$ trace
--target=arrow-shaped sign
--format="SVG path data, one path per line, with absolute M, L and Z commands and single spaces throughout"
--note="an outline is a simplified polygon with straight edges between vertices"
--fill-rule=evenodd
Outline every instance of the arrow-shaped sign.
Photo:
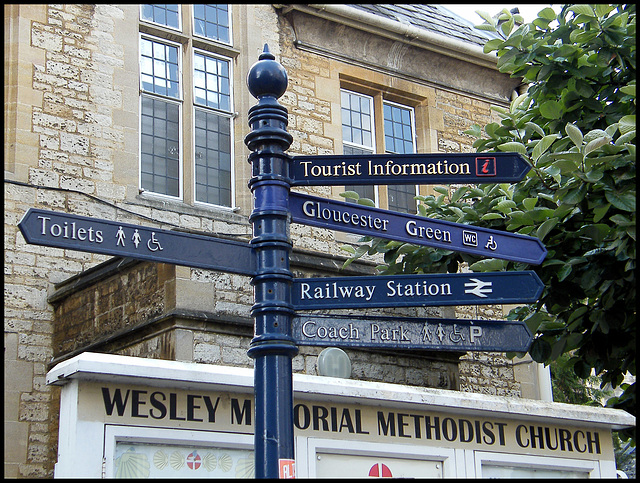
M 245 275 L 256 275 L 256 257 L 249 244 L 230 240 L 153 228 L 118 222 L 31 208 L 23 217 L 18 226 L 27 243 L 74 250 L 153 261 L 200 268 L 219 270 Z
M 451 153 L 344 155 L 298 156 L 292 158 L 291 171 L 292 185 L 297 186 L 324 185 L 354 185 L 373 184 L 382 185 L 399 184 L 504 183 L 520 181 L 532 167 L 519 153 Z
M 474 254 L 482 256 L 535 264 L 541 264 L 548 252 L 539 239 L 533 237 L 413 215 L 396 212 L 291 192 L 289 196 L 292 221 L 303 224 L 392 240 Z
M 502 272 L 371 276 L 356 276 L 294 279 L 292 287 L 292 303 L 295 310 L 377 307 L 426 306 L 534 303 L 538 300 L 544 287 L 543 283 L 533 271 Z
M 327 316 L 311 315 L 309 316 L 294 316 L 292 320 L 292 335 L 298 345 L 357 347 L 403 349 L 424 349 L 433 350 L 466 351 L 526 352 L 534 338 L 525 323 L 521 321 L 510 321 L 422 318 L 370 316 Z

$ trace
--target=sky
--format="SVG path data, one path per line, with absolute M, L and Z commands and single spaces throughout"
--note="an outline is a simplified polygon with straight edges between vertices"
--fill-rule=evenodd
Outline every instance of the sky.
M 475 25 L 482 24 L 484 20 L 474 12 L 480 10 L 490 14 L 492 16 L 499 12 L 504 8 L 510 10 L 517 7 L 526 22 L 530 22 L 537 17 L 537 13 L 541 10 L 547 7 L 558 7 L 558 5 L 548 4 L 459 4 L 454 3 L 450 4 L 441 4 L 446 8 L 470 21 Z

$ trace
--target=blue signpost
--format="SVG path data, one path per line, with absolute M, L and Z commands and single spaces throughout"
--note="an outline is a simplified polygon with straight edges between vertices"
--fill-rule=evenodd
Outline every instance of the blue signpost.
M 251 244 L 31 208 L 18 225 L 28 243 L 217 270 L 252 276 L 254 300 L 251 313 L 255 321 L 255 334 L 247 354 L 254 359 L 255 426 L 255 475 L 258 479 L 295 476 L 292 360 L 301 345 L 421 349 L 461 351 L 527 351 L 533 337 L 523 322 L 385 317 L 296 315 L 295 310 L 373 307 L 525 303 L 537 300 L 544 286 L 532 271 L 512 272 L 293 279 L 288 260 L 292 246 L 289 236 L 289 221 L 331 229 L 539 265 L 547 254 L 543 244 L 535 238 L 372 208 L 290 192 L 291 185 L 504 182 L 520 180 L 531 167 L 518 155 L 514 153 L 290 157 L 286 152 L 293 139 L 287 131 L 288 111 L 277 100 L 287 89 L 287 73 L 266 47 L 248 73 L 247 86 L 259 103 L 249 110 L 250 132 L 245 138 L 253 173 L 249 183 L 255 203 L 249 219 L 254 228 Z
M 292 245 L 289 236 L 289 217 L 288 196 L 290 188 L 289 159 L 285 152 L 292 142 L 292 137 L 286 130 L 288 119 L 287 110 L 276 101 L 286 90 L 288 81 L 286 72 L 265 45 L 264 51 L 248 73 L 247 84 L 250 92 L 259 102 L 249 110 L 249 124 L 252 130 L 245 138 L 245 143 L 252 152 L 248 157 L 252 167 L 252 177 L 248 183 L 254 196 L 254 207 L 250 217 L 254 236 L 251 242 L 257 257 L 257 275 L 253 278 L 254 292 L 254 304 L 251 311 L 255 321 L 255 334 L 247 355 L 254 358 L 255 430 L 255 477 L 260 478 L 277 478 L 294 472 L 293 400 L 292 359 L 299 351 L 291 333 L 291 318 L 294 312 L 290 301 L 292 274 L 289 269 L 289 257 Z
M 193 267 L 218 270 L 245 275 L 254 275 L 256 271 L 256 260 L 252 248 L 246 243 L 207 236 L 185 233 L 75 215 L 31 208 L 26 213 L 18 225 L 27 243 L 108 255 L 118 256 Z
M 291 174 L 293 186 L 334 185 L 401 184 L 451 184 L 474 183 L 504 183 L 520 181 L 532 167 L 519 153 L 431 153 L 429 154 L 392 154 L 300 156 L 292 157 Z
M 531 344 L 533 336 L 523 321 L 507 321 L 402 317 L 333 315 L 329 316 L 317 315 L 300 316 L 293 317 L 292 326 L 293 335 L 299 345 L 356 347 L 366 348 L 442 350 L 463 351 L 526 352 Z
M 309 310 L 342 308 L 424 306 L 532 303 L 538 300 L 545 286 L 533 271 L 512 271 L 504 272 L 374 276 L 310 278 L 293 279 L 292 302 L 295 310 Z
M 493 258 L 503 259 L 539 265 L 545 258 L 547 250 L 538 238 L 469 225 L 461 224 L 402 213 L 291 192 L 289 196 L 292 222 L 358 234 L 467 253 Z

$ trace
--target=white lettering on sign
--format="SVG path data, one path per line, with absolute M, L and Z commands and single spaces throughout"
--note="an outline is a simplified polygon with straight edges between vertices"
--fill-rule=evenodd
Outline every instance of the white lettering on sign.
M 449 283 L 433 284 L 427 284 L 426 280 L 416 282 L 412 284 L 405 284 L 391 280 L 387 282 L 387 297 L 404 297 L 427 296 L 448 295 L 452 295 L 451 286 Z
M 359 330 L 351 322 L 346 326 L 334 327 L 332 326 L 328 327 L 316 324 L 316 322 L 309 320 L 303 324 L 302 329 L 303 335 L 308 338 L 330 339 L 351 340 L 359 340 Z
M 40 215 L 36 218 L 40 221 L 40 234 L 57 238 L 62 238 L 71 240 L 86 241 L 92 243 L 101 244 L 105 242 L 104 232 L 90 225 L 86 227 L 81 226 L 81 222 L 68 222 L 58 223 L 52 222 L 51 217 Z M 114 239 L 114 243 L 116 247 L 126 247 L 130 240 L 137 250 L 142 241 L 143 241 L 138 229 L 134 229 L 134 231 L 130 238 L 122 226 L 119 226 Z M 152 232 L 149 238 L 146 242 L 147 249 L 152 252 L 164 250 L 157 236 L 156 232 Z
M 356 213 L 352 213 L 345 209 L 329 208 L 322 208 L 319 202 L 313 201 L 305 201 L 302 206 L 303 213 L 309 217 L 327 221 L 331 221 L 335 222 L 383 231 L 387 231 L 389 220 L 370 216 L 372 215 L 360 215 Z
M 469 163 L 465 162 L 456 163 L 445 160 L 430 163 L 418 162 L 398 162 L 393 159 L 388 159 L 384 162 L 378 163 L 367 159 L 366 173 L 363 173 L 363 167 L 360 161 L 350 164 L 345 161 L 335 165 L 317 165 L 312 161 L 299 161 L 305 178 L 355 177 L 366 176 L 417 176 L 440 175 L 469 176 L 471 172 Z
M 86 228 L 76 226 L 76 222 L 72 222 L 70 225 L 67 221 L 62 225 L 55 223 L 48 223 L 51 219 L 50 217 L 42 216 L 38 216 L 38 219 L 41 220 L 41 235 L 50 235 L 57 238 L 60 237 L 74 240 L 87 241 L 94 243 L 101 243 L 104 241 L 102 231 L 96 230 L 92 227 Z
M 319 299 L 360 298 L 369 301 L 373 296 L 375 290 L 375 286 L 363 285 L 338 286 L 337 282 L 329 283 L 325 283 L 324 287 L 317 286 L 311 290 L 311 286 L 307 283 L 302 282 L 300 285 L 301 290 L 300 297 L 301 300 L 310 299 Z
M 384 341 L 397 341 L 402 342 L 404 341 L 409 342 L 408 331 L 401 325 L 396 328 L 391 329 L 389 328 L 382 328 L 377 324 L 371 324 L 371 340 L 373 341 L 377 340 Z
M 361 166 L 359 162 L 348 166 L 344 161 L 339 165 L 331 166 L 314 166 L 311 161 L 301 161 L 300 163 L 304 168 L 304 176 L 307 177 L 311 176 L 314 177 L 325 177 L 348 176 L 361 176 Z
M 434 239 L 438 241 L 444 242 L 451 243 L 451 232 L 446 230 L 435 229 L 429 226 L 424 226 L 418 225 L 416 221 L 411 220 L 406 223 L 405 228 L 406 232 L 411 236 L 421 238 Z
M 450 163 L 446 160 L 428 164 L 422 163 L 415 163 L 397 164 L 391 158 L 383 164 L 374 164 L 370 159 L 368 162 L 368 174 L 372 176 L 386 176 L 429 175 L 471 175 L 469 163 Z

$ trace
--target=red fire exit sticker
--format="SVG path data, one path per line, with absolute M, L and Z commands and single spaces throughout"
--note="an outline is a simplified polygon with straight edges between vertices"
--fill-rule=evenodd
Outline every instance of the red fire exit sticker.
M 279 479 L 291 479 L 295 478 L 295 459 L 279 459 Z

